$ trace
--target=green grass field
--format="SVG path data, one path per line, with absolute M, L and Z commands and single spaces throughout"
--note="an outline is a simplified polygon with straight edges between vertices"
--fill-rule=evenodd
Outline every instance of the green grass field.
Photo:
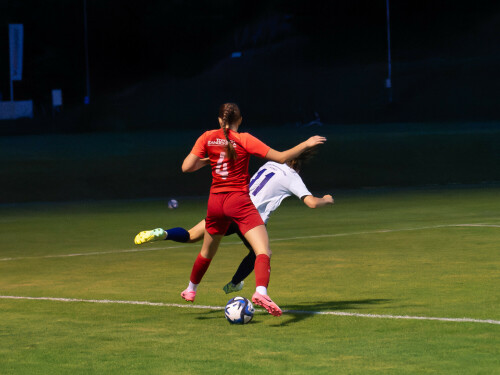
M 200 244 L 188 245 L 167 241 L 135 246 L 132 239 L 138 231 L 158 227 L 191 226 L 204 216 L 205 200 L 180 201 L 180 209 L 168 210 L 164 200 L 5 205 L 0 208 L 0 374 L 237 374 L 500 374 L 500 188 L 458 189 L 444 190 L 367 190 L 336 194 L 336 205 L 311 211 L 296 199 L 288 198 L 270 220 L 269 229 L 273 253 L 270 295 L 286 311 L 280 319 L 258 311 L 250 325 L 232 327 L 219 309 L 193 308 L 178 296 L 185 287 Z M 246 252 L 236 236 L 226 238 L 199 288 L 195 306 L 223 307 L 230 297 L 221 290 Z M 5 296 L 68 298 L 88 301 L 12 299 Z M 252 273 L 240 295 L 251 297 L 255 285 Z M 469 318 L 475 321 L 401 319 L 397 316 L 432 318 Z M 371 314 L 375 316 L 318 315 L 313 312 Z M 135 305 L 116 301 L 156 302 L 160 305 Z M 89 300 L 107 300 L 111 303 L 96 303 Z

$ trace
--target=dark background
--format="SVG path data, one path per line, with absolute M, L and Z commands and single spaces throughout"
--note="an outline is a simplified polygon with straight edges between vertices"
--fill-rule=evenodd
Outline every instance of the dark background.
M 8 23 L 23 23 L 25 29 L 23 81 L 13 83 L 15 100 L 34 99 L 35 119 L 0 123 L 4 135 L 25 132 L 76 132 L 179 128 L 204 128 L 207 120 L 214 116 L 220 103 L 231 100 L 239 103 L 246 119 L 254 125 L 307 123 L 316 111 L 324 123 L 358 123 L 498 120 L 500 113 L 497 103 L 500 81 L 500 1 L 390 1 L 392 63 L 392 94 L 385 86 L 387 63 L 386 0 L 299 1 L 295 0 L 241 1 L 175 1 L 87 0 L 90 91 L 90 106 L 83 105 L 86 88 L 84 36 L 84 0 L 28 0 L 0 2 L 0 89 L 4 100 L 9 100 Z M 53 116 L 50 91 L 55 88 L 62 88 L 64 105 L 60 113 Z M 241 58 L 230 58 L 235 50 L 244 53 Z
M 244 119 L 242 130 L 250 132 L 277 150 L 287 149 L 315 134 L 325 135 L 329 140 L 300 174 L 314 194 L 335 193 L 340 189 L 460 186 L 498 186 L 500 179 L 500 107 L 498 103 L 500 82 L 500 1 L 390 0 L 392 88 L 388 90 L 386 0 L 299 1 L 295 0 L 241 1 L 175 1 L 87 0 L 90 92 L 90 105 L 83 105 L 86 89 L 84 0 L 0 0 L 0 89 L 4 100 L 9 100 L 8 23 L 24 23 L 24 54 L 23 81 L 14 83 L 15 100 L 34 100 L 34 118 L 0 122 L 0 203 L 64 200 L 206 196 L 210 187 L 210 171 L 206 169 L 194 174 L 181 174 L 180 165 L 201 132 L 217 126 L 217 110 L 222 102 L 234 101 L 240 105 Z M 51 89 L 62 89 L 64 105 L 57 112 L 51 108 Z M 255 157 L 249 168 L 252 174 L 262 162 Z M 318 115 L 323 126 L 306 126 Z M 240 58 L 231 58 L 233 52 L 242 52 Z

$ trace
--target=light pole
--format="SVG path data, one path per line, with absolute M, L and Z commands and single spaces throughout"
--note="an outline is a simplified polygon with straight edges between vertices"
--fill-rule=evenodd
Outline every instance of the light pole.
M 388 58 L 388 76 L 386 80 L 386 87 L 388 90 L 388 98 L 390 104 L 392 101 L 392 90 L 391 73 L 392 75 L 391 66 L 391 54 L 390 33 L 390 21 L 389 4 L 389 0 L 386 0 L 386 12 L 387 32 L 387 36 Z
M 86 95 L 84 99 L 84 104 L 87 105 L 90 103 L 90 85 L 89 72 L 88 51 L 88 40 L 87 19 L 87 1 L 83 0 L 84 8 L 84 36 L 85 56 L 86 78 Z

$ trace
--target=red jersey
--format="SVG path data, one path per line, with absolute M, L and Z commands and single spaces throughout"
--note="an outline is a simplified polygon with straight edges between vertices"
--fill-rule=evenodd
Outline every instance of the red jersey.
M 222 129 L 207 131 L 200 136 L 196 142 L 191 152 L 193 154 L 200 158 L 209 157 L 212 170 L 212 179 L 211 192 L 214 193 L 237 191 L 243 191 L 248 192 L 248 186 L 250 178 L 248 170 L 250 155 L 254 155 L 263 158 L 267 155 L 270 147 L 265 144 L 249 133 L 240 133 L 227 129 L 228 137 L 232 144 L 238 157 L 234 160 L 230 160 L 227 151 L 227 142 Z

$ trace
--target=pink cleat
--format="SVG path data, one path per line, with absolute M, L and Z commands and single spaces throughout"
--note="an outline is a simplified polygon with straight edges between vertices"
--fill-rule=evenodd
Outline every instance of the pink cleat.
M 194 302 L 196 294 L 196 291 L 191 291 L 186 289 L 181 293 L 181 297 L 187 301 L 190 302 Z
M 271 315 L 276 316 L 281 316 L 282 314 L 282 310 L 273 302 L 269 296 L 260 294 L 261 293 L 255 292 L 252 297 L 252 302 L 256 304 L 265 308 Z

